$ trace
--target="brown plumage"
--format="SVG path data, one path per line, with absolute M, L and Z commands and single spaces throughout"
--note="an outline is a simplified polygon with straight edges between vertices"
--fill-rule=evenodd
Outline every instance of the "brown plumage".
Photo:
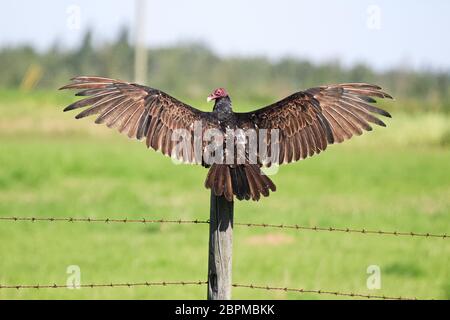
M 377 86 L 363 83 L 350 83 L 318 87 L 298 92 L 271 105 L 248 113 L 234 113 L 231 108 L 231 100 L 224 89 L 218 89 L 208 98 L 216 100 L 213 112 L 204 112 L 190 106 L 159 90 L 135 84 L 112 79 L 97 77 L 76 77 L 71 84 L 60 88 L 80 90 L 76 95 L 84 98 L 63 109 L 65 111 L 86 108 L 75 117 L 78 119 L 97 114 L 96 123 L 103 123 L 110 127 L 139 140 L 145 140 L 148 147 L 187 163 L 200 164 L 210 168 L 204 185 L 219 196 L 223 195 L 231 202 L 234 196 L 241 200 L 259 200 L 261 195 L 266 196 L 277 189 L 272 181 L 261 172 L 261 167 L 271 165 L 270 161 L 265 163 L 258 156 L 257 163 L 207 164 L 202 157 L 194 155 L 195 145 L 199 143 L 203 152 L 207 146 L 207 141 L 195 137 L 194 123 L 201 123 L 202 138 L 207 129 L 217 129 L 224 133 L 226 128 L 260 131 L 262 129 L 279 129 L 278 154 L 280 164 L 293 162 L 310 157 L 325 150 L 329 144 L 339 143 L 363 132 L 372 130 L 371 124 L 386 126 L 377 116 L 390 117 L 389 113 L 374 106 L 375 98 L 392 98 Z M 185 141 L 188 152 L 177 151 L 174 147 L 176 142 L 172 141 L 172 135 L 176 129 L 184 129 L 187 134 Z M 271 141 L 267 139 L 269 149 Z
M 328 144 L 339 143 L 350 138 L 355 135 L 360 135 L 365 131 L 372 131 L 371 123 L 386 127 L 387 125 L 371 113 L 388 117 L 390 117 L 389 113 L 370 104 L 376 102 L 373 97 L 393 99 L 390 95 L 382 92 L 380 87 L 372 85 L 359 83 L 350 83 L 318 87 L 296 93 L 276 103 L 252 112 L 238 114 L 241 127 L 258 129 L 263 128 L 280 129 L 280 153 L 279 158 L 280 164 L 289 163 L 310 157 L 325 150 Z

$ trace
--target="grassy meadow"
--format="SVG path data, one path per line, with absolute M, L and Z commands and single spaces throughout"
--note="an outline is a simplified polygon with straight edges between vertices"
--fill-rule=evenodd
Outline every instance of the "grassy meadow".
M 145 144 L 134 141 L 89 120 L 73 120 L 75 114 L 63 113 L 62 108 L 74 99 L 70 94 L 57 92 L 24 92 L 2 90 L 0 97 L 0 216 L 178 219 L 209 219 L 209 192 L 203 187 L 206 171 L 201 167 L 173 165 L 171 160 L 145 148 Z M 257 203 L 239 202 L 235 204 L 235 221 L 295 224 L 311 226 L 445 233 L 450 232 L 450 116 L 436 113 L 410 114 L 394 110 L 396 102 L 388 104 L 394 119 L 387 119 L 388 128 L 381 128 L 338 146 L 331 146 L 324 154 L 284 167 L 272 178 L 278 188 L 277 192 Z M 237 283 L 281 286 L 395 296 L 450 299 L 450 240 L 287 230 L 249 228 L 236 226 L 234 233 L 233 280 Z M 152 281 L 205 280 L 207 269 L 208 225 L 159 225 L 46 222 L 0 222 L 0 284 L 66 284 L 68 265 L 79 265 L 82 283 L 139 282 Z M 0 290 L 0 299 L 133 299 L 205 299 L 207 286 L 181 287 L 16 290 Z M 336 298 L 321 295 L 266 291 L 235 288 L 232 297 L 238 299 L 313 299 Z M 367 290 L 367 268 L 370 264 L 381 267 L 381 290 Z M 244 110 L 253 104 L 234 98 L 236 111 Z M 211 108 L 205 103 L 199 103 L 202 108 Z

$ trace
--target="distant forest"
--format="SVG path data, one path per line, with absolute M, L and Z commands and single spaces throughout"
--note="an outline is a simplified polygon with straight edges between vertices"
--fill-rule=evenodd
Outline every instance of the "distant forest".
M 220 57 L 204 45 L 193 43 L 164 48 L 149 49 L 148 62 L 148 85 L 167 91 L 179 97 L 194 99 L 202 98 L 215 87 L 224 86 L 232 92 L 235 98 L 265 102 L 270 99 L 280 98 L 292 92 L 323 84 L 343 82 L 367 82 L 379 84 L 395 96 L 400 103 L 398 107 L 409 110 L 450 111 L 450 72 L 415 71 L 398 69 L 377 73 L 368 66 L 360 64 L 349 68 L 344 67 L 338 62 L 316 64 L 300 59 L 287 57 L 273 61 L 263 57 Z M 6 47 L 0 49 L 0 88 L 18 88 L 29 70 L 33 66 L 39 69 L 41 74 L 36 85 L 36 89 L 54 89 L 66 83 L 69 78 L 78 75 L 97 75 L 133 81 L 133 69 L 134 49 L 129 38 L 128 30 L 123 29 L 114 41 L 100 45 L 94 45 L 91 30 L 86 33 L 79 47 L 72 49 L 62 49 L 57 43 L 43 52 L 28 46 Z

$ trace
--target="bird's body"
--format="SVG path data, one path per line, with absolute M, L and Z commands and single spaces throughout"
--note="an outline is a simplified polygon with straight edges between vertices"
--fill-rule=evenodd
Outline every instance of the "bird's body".
M 221 98 L 217 98 L 213 108 L 212 112 L 216 118 L 220 121 L 232 121 L 236 119 L 235 115 L 232 109 L 232 105 L 231 100 L 229 96 Z
M 211 116 L 218 124 L 218 126 L 224 135 L 224 142 L 222 146 L 223 153 L 225 158 L 232 150 L 234 156 L 225 164 L 213 163 L 206 179 L 205 186 L 213 191 L 217 195 L 225 194 L 228 200 L 231 200 L 234 194 L 238 200 L 259 200 L 260 195 L 268 196 L 270 191 L 275 191 L 276 188 L 272 181 L 261 171 L 260 167 L 257 163 L 253 163 L 249 160 L 248 149 L 244 151 L 241 162 L 238 161 L 236 140 L 243 137 L 238 135 L 244 135 L 246 131 L 235 133 L 239 130 L 243 128 L 238 114 L 233 112 L 231 100 L 228 95 L 216 98 Z M 231 135 L 233 145 L 227 145 L 227 138 Z
M 96 123 L 104 123 L 109 127 L 116 127 L 119 131 L 127 134 L 130 138 L 145 139 L 147 146 L 186 163 L 200 164 L 210 169 L 204 185 L 209 188 L 218 196 L 224 196 L 231 202 L 234 196 L 240 200 L 259 200 L 261 195 L 266 196 L 276 188 L 272 181 L 261 171 L 261 167 L 294 162 L 324 151 L 329 144 L 339 143 L 363 132 L 372 130 L 370 123 L 385 126 L 383 122 L 373 114 L 391 117 L 388 112 L 374 106 L 375 98 L 392 98 L 377 86 L 361 83 L 352 83 L 318 87 L 298 92 L 269 106 L 246 113 L 234 113 L 230 97 L 224 88 L 216 89 L 207 99 L 216 101 L 211 112 L 201 111 L 186 104 L 159 90 L 139 85 L 112 79 L 96 77 L 76 77 L 72 83 L 62 89 L 79 89 L 78 96 L 88 97 L 69 105 L 64 111 L 85 107 L 89 107 L 75 117 L 80 118 L 97 114 Z

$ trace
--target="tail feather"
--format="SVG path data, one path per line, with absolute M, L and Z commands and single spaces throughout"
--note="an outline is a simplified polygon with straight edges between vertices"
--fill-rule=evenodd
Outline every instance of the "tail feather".
M 266 176 L 257 165 L 250 165 L 246 164 L 233 167 L 226 165 L 213 164 L 209 171 L 205 183 L 205 187 L 211 189 L 216 196 L 225 196 L 228 201 L 232 201 L 234 196 L 239 200 L 251 200 L 258 201 L 262 195 L 266 197 L 270 195 L 270 191 L 276 191 L 276 187 L 269 177 Z
M 232 180 L 230 172 L 230 170 L 226 168 L 224 169 L 225 175 L 225 181 L 224 194 L 227 200 L 231 202 L 233 199 L 233 195 Z M 220 195 L 220 193 L 217 194 Z
M 249 168 L 251 169 L 253 176 L 255 179 L 257 189 L 262 195 L 266 197 L 269 195 L 269 191 L 268 187 L 263 178 L 261 174 L 258 174 L 258 171 L 255 170 L 260 170 L 259 168 L 255 169 L 254 167 Z
M 223 167 L 219 167 L 215 176 L 215 178 L 217 181 L 217 188 L 216 193 L 218 194 L 222 194 L 224 193 L 225 185 L 226 172 L 225 172 L 227 169 Z
M 252 199 L 255 201 L 259 201 L 260 197 L 260 193 L 259 193 L 257 184 L 250 167 L 245 167 L 245 169 L 248 180 L 250 191 L 251 196 L 252 194 Z
M 239 200 L 239 197 L 242 193 L 240 177 L 238 174 L 238 172 L 236 169 L 232 169 L 230 170 L 232 181 L 233 193 L 237 195 Z
M 264 174 L 260 175 L 260 176 L 263 180 L 264 185 L 269 189 L 267 190 L 276 191 L 276 187 L 272 180 L 266 175 Z
M 228 169 L 230 167 L 226 166 L 222 166 L 226 168 L 231 171 L 233 179 L 232 180 L 234 193 L 240 201 L 241 200 L 249 200 L 251 195 L 250 195 L 248 182 L 246 173 L 243 168 L 242 166 L 238 166 L 235 168 Z

